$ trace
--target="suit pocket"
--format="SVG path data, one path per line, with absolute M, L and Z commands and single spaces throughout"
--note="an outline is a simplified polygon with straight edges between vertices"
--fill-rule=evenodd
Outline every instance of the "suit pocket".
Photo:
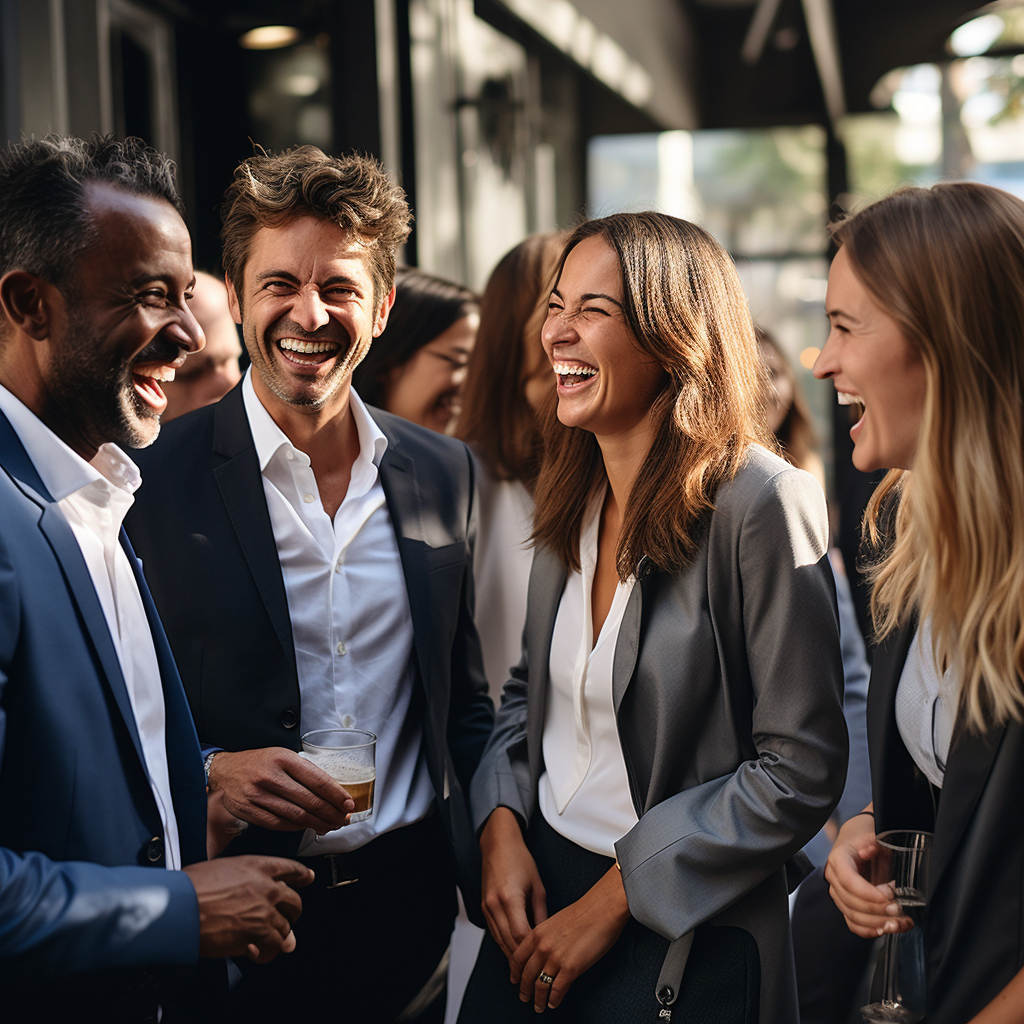
M 427 549 L 425 558 L 427 571 L 431 573 L 442 570 L 454 568 L 462 569 L 466 565 L 467 559 L 467 552 L 466 545 L 462 542 L 457 542 L 440 547 Z

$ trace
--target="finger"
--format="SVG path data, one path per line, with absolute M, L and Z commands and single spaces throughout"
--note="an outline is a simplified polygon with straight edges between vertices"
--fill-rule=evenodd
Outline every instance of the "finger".
M 499 902 L 486 899 L 482 903 L 482 910 L 490 933 L 506 958 L 510 959 L 515 947 L 512 943 L 503 909 Z
M 534 1000 L 536 979 L 545 971 L 546 954 L 539 950 L 533 934 L 526 941 L 517 948 L 511 964 L 514 984 L 518 984 L 520 988 L 520 999 L 525 1002 Z M 557 973 L 552 969 L 551 974 Z
M 346 789 L 328 774 L 311 762 L 297 757 L 287 765 L 288 774 L 308 792 L 320 798 L 324 803 L 341 811 L 345 810 L 345 804 L 350 801 L 354 802 Z
M 550 998 L 555 977 L 553 973 L 542 969 L 535 980 L 533 987 L 534 1010 L 539 1013 L 544 1011 L 550 1004 Z
M 283 883 L 280 883 L 280 890 L 273 901 L 277 911 L 288 921 L 289 929 L 301 915 L 302 907 L 301 899 L 295 891 Z
M 290 931 L 282 943 L 281 950 L 282 953 L 291 953 L 296 948 L 297 942 L 294 931 Z
M 263 856 L 259 858 L 263 863 L 270 877 L 277 881 L 281 881 L 292 887 L 303 887 L 310 884 L 315 878 L 315 871 L 297 861 L 288 858 L 268 856 Z
M 555 977 L 548 994 L 547 1004 L 548 1008 L 554 1009 L 558 1007 L 567 994 L 575 978 L 564 967 Z

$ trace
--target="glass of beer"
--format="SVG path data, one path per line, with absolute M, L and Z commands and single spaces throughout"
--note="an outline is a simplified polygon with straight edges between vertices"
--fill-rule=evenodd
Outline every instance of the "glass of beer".
M 375 754 L 376 734 L 364 730 L 339 728 L 318 730 L 306 733 L 301 738 L 303 750 L 300 755 L 314 764 L 343 786 L 355 803 L 355 809 L 350 817 L 350 822 L 363 821 L 372 815 L 375 780 Z

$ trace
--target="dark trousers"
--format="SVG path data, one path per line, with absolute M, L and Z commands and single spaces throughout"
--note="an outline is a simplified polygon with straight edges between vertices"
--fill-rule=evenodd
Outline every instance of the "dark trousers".
M 654 994 L 669 942 L 631 918 L 619 939 L 604 957 L 576 980 L 552 1019 L 558 1024 L 626 1024 L 657 1021 L 661 1009 Z M 751 936 L 740 929 L 706 925 L 698 928 L 671 1021 L 689 1024 L 745 1024 L 758 1020 L 759 970 L 756 946 Z M 526 837 L 546 889 L 549 916 L 582 897 L 614 863 L 611 859 L 584 850 L 555 832 L 537 813 Z M 519 1001 L 518 988 L 510 983 L 508 962 L 490 934 L 486 934 L 463 1001 L 458 1024 L 512 1024 L 537 1019 L 533 1004 Z
M 235 961 L 243 974 L 231 991 L 231 1019 L 238 1024 L 279 1023 L 302 1016 L 364 1024 L 391 1024 L 423 987 L 447 950 L 456 909 L 454 868 L 440 817 L 435 814 L 420 822 L 382 835 L 359 850 L 336 856 L 335 866 L 337 878 L 359 878 L 357 882 L 332 889 L 331 863 L 327 857 L 301 858 L 316 871 L 316 882 L 300 891 L 304 911 L 294 927 L 297 949 L 263 966 L 244 959 Z
M 828 887 L 820 867 L 804 880 L 797 893 L 792 918 L 792 926 L 801 1024 L 846 1024 L 851 1018 L 858 991 L 874 947 L 873 941 L 859 937 L 849 930 L 842 915 L 830 897 Z

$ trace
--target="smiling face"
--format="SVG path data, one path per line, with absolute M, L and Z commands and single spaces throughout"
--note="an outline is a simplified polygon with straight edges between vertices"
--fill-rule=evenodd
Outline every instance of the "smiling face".
M 618 258 L 610 244 L 600 234 L 585 238 L 570 251 L 549 300 L 548 313 L 541 332 L 543 347 L 557 379 L 558 417 L 563 424 L 592 431 L 600 442 L 633 438 L 648 446 L 653 430 L 648 412 L 654 399 L 664 385 L 666 374 L 660 365 L 641 350 L 624 317 L 621 273 Z
M 468 361 L 474 345 L 479 324 L 479 314 L 473 313 L 457 320 L 438 336 L 421 348 L 406 362 L 390 370 L 384 385 L 383 407 L 394 414 L 438 432 L 444 433 L 460 410 L 459 401 Z
M 365 355 L 373 338 L 384 330 L 394 291 L 375 308 L 373 285 L 366 264 L 366 248 L 353 234 L 328 221 L 303 215 L 276 227 L 261 227 L 253 237 L 243 275 L 243 295 L 238 295 L 229 281 L 229 299 L 234 319 L 242 325 L 243 338 L 253 366 L 255 391 L 271 414 L 288 408 L 333 415 L 346 408 L 352 371 Z
M 845 249 L 841 247 L 832 264 L 825 303 L 831 326 L 829 337 L 812 370 L 817 378 L 832 378 L 841 404 L 862 404 L 864 413 L 849 433 L 854 442 L 853 463 L 864 473 L 879 469 L 911 469 L 917 448 L 926 395 L 926 375 L 922 359 L 903 334 L 897 323 L 876 301 L 857 276 Z
M 137 195 L 110 185 L 91 185 L 85 190 L 96 241 L 80 256 L 69 294 L 63 295 L 63 316 L 57 316 L 40 373 L 45 404 L 40 417 L 79 454 L 90 460 L 100 445 L 109 442 L 140 448 L 154 441 L 167 402 L 159 382 L 171 380 L 187 354 L 203 347 L 203 333 L 187 305 L 194 280 L 189 236 L 179 213 L 164 199 Z

